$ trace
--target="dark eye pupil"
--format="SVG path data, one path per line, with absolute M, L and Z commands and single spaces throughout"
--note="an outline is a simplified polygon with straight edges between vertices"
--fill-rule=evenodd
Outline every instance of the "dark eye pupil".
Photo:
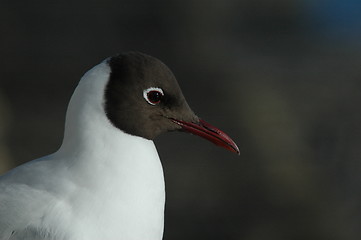
M 162 97 L 162 94 L 160 92 L 156 91 L 150 91 L 147 95 L 150 102 L 155 103 L 159 103 Z

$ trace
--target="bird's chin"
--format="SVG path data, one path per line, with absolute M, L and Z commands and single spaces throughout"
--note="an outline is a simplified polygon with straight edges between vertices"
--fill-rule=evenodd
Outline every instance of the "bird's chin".
M 211 142 L 219 146 L 227 149 L 238 154 L 240 154 L 238 146 L 236 144 L 227 134 L 215 127 L 201 119 L 200 119 L 196 122 L 189 122 L 176 119 L 172 118 L 170 118 L 171 121 L 176 124 L 181 128 L 177 129 L 179 130 L 193 134 L 201 137 L 206 139 Z

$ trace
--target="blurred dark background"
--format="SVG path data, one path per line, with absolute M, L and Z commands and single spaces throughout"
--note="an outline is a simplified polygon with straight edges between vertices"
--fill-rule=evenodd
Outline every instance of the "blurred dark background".
M 361 240 L 361 2 L 357 0 L 216 0 L 204 1 L 181 0 L 165 1 L 158 0 L 18 1 L 2 0 L 0 4 L 0 172 L 27 161 L 56 151 L 61 142 L 67 103 L 78 81 L 84 72 L 107 57 L 123 51 L 136 50 L 158 57 L 173 70 L 192 108 L 200 116 L 230 134 L 241 148 L 241 155 L 232 154 L 201 139 L 178 133 L 164 135 L 155 140 L 164 166 L 167 189 L 165 240 L 204 239 L 214 240 L 327 239 Z

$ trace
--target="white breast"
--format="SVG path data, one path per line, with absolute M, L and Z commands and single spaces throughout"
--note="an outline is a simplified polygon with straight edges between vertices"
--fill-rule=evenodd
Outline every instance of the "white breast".
M 106 63 L 102 63 L 89 71 L 82 79 L 72 97 L 67 112 L 64 141 L 58 152 L 15 169 L 0 180 L 0 190 L 9 192 L 0 196 L 2 202 L 13 203 L 0 205 L 0 216 L 4 216 L 8 213 L 18 212 L 22 219 L 15 217 L 7 219 L 0 217 L 0 236 L 8 236 L 12 234 L 11 239 L 38 239 L 42 238 L 46 239 L 93 240 L 103 239 L 136 240 L 162 240 L 164 207 L 165 197 L 163 171 L 158 155 L 153 142 L 140 137 L 129 135 L 114 127 L 105 116 L 103 106 L 103 97 L 110 70 Z M 25 201 L 23 196 L 28 196 Z

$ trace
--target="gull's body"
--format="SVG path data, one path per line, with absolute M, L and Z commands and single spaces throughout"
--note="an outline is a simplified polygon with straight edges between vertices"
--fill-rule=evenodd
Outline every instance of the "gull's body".
M 120 75 L 127 79 L 133 79 L 133 73 L 138 67 L 133 68 L 134 61 L 148 69 L 142 74 L 143 78 L 150 76 L 153 86 L 147 84 L 138 88 L 157 87 L 162 84 L 152 77 L 156 73 L 162 78 L 172 78 L 167 71 L 166 75 L 152 69 L 158 65 L 162 68 L 166 67 L 149 56 L 133 53 L 104 61 L 85 74 L 75 91 L 68 106 L 63 144 L 57 152 L 20 166 L 0 177 L 0 240 L 39 240 L 43 239 L 70 240 L 97 240 L 102 239 L 117 240 L 162 240 L 165 196 L 163 170 L 152 139 L 163 132 L 182 128 L 189 131 L 193 125 L 182 126 L 186 121 L 193 122 L 199 121 L 189 108 L 179 90 L 172 90 L 174 82 L 165 84 L 163 89 L 165 93 L 172 94 L 181 100 L 173 106 L 161 108 L 163 117 L 159 117 L 159 108 L 154 115 L 156 104 L 149 104 L 136 93 L 138 87 L 130 87 L 120 99 L 114 98 L 122 93 L 128 80 L 116 80 Z M 235 150 L 234 143 L 221 136 L 225 142 Z M 217 144 L 222 144 L 202 134 L 197 134 L 209 139 Z M 130 67 L 124 70 L 124 64 L 130 62 Z M 152 127 L 145 125 L 154 120 Z M 129 125 L 132 118 L 135 126 Z M 141 117 L 149 112 L 149 116 Z M 121 84 L 121 87 L 113 85 Z

